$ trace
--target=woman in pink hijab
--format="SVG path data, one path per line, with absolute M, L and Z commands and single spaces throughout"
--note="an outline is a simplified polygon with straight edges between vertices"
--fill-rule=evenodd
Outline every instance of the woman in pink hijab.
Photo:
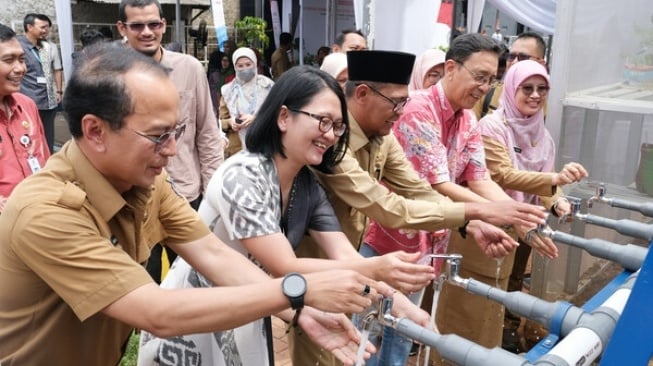
M 426 89 L 435 84 L 441 79 L 444 73 L 445 52 L 438 49 L 428 49 L 416 58 L 408 87 L 410 92 L 423 89 Z
M 551 212 L 557 215 L 564 214 L 569 208 L 569 203 L 560 196 L 560 186 L 576 182 L 587 176 L 587 172 L 582 165 L 573 162 L 567 163 L 559 173 L 554 173 L 555 147 L 553 139 L 544 124 L 544 113 L 543 109 L 549 89 L 549 76 L 544 66 L 534 61 L 526 60 L 514 64 L 507 73 L 504 82 L 504 89 L 501 96 L 498 109 L 493 113 L 484 117 L 480 122 L 481 129 L 484 139 L 487 165 L 493 179 L 515 200 L 537 204 L 543 204 L 548 208 L 555 207 Z

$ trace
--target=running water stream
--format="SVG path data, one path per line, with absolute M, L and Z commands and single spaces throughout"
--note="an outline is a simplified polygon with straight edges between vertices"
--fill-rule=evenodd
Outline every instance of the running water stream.
M 370 331 L 369 329 L 363 329 L 361 336 L 361 342 L 358 349 L 357 356 L 356 366 L 361 366 L 363 365 L 366 346 L 367 344 Z

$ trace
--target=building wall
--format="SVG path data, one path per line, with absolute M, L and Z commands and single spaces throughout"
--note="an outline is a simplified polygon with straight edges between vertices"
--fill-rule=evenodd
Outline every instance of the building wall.
M 0 23 L 11 27 L 18 32 L 22 34 L 22 22 L 25 15 L 29 13 L 40 13 L 48 15 L 55 24 L 56 22 L 56 17 L 55 13 L 54 0 L 47 1 L 39 0 L 0 0 Z

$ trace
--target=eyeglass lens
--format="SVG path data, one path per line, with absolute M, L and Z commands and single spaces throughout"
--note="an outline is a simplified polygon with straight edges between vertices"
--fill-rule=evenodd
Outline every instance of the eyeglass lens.
M 158 30 L 163 26 L 163 22 L 161 21 L 156 21 L 158 22 L 140 23 L 125 23 L 129 28 L 132 31 L 137 32 L 141 32 L 145 29 L 146 25 L 152 31 Z
M 520 87 L 523 93 L 527 96 L 528 96 L 532 95 L 534 91 L 537 91 L 537 94 L 541 96 L 545 96 L 548 92 L 550 87 L 546 86 L 539 86 L 535 87 L 534 85 L 524 85 Z
M 510 61 L 514 61 L 512 60 L 518 59 L 518 61 L 523 61 L 531 59 L 531 56 L 523 53 L 509 53 L 507 56 L 507 60 Z

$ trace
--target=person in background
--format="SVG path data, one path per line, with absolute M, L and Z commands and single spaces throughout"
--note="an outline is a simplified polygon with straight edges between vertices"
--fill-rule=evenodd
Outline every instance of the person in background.
M 579 181 L 589 175 L 582 165 L 572 162 L 565 165 L 560 172 L 554 173 L 555 149 L 554 142 L 544 123 L 544 107 L 550 86 L 548 74 L 544 66 L 535 61 L 525 60 L 511 66 L 504 80 L 503 91 L 499 100 L 499 108 L 493 113 L 487 115 L 479 122 L 483 138 L 487 165 L 493 179 L 514 199 L 518 201 L 544 205 L 554 216 L 561 216 L 569 212 L 570 204 L 562 195 L 561 186 Z M 502 347 L 514 353 L 528 352 L 523 346 L 517 331 L 521 323 L 520 317 L 506 311 L 504 325 Z M 529 245 L 520 245 L 517 251 L 508 287 L 509 291 L 521 291 L 523 277 L 531 251 Z
M 25 60 L 27 67 L 27 71 L 21 83 L 21 92 L 31 98 L 37 105 L 50 151 L 54 149 L 55 133 L 54 135 L 56 113 L 63 94 L 63 76 L 61 58 L 57 46 L 47 40 L 52 23 L 49 17 L 43 14 L 30 13 L 24 17 L 23 24 L 25 35 L 17 37 L 25 52 Z
M 59 153 L 51 157 L 41 172 L 28 177 L 13 191 L 0 218 L 0 360 L 3 365 L 118 365 L 134 328 L 164 337 L 232 328 L 274 313 L 288 321 L 301 312 L 296 320 L 305 332 L 349 365 L 353 365 L 360 338 L 345 315 L 329 315 L 322 312 L 359 312 L 366 308 L 379 293 L 392 296 L 388 287 L 351 270 L 332 270 L 303 275 L 289 274 L 285 279 L 272 279 L 243 256 L 220 241 L 204 224 L 199 215 L 177 191 L 165 170 L 167 160 L 176 153 L 186 126 L 179 118 L 179 94 L 164 65 L 129 48 L 102 44 L 93 52 L 84 53 L 84 62 L 77 65 L 66 89 L 64 107 L 73 139 L 66 142 Z M 198 289 L 161 289 L 142 266 L 150 254 L 150 248 L 158 242 L 165 242 L 217 287 Z M 288 310 L 291 303 L 297 312 Z
M 499 45 L 501 45 L 503 42 L 504 37 L 503 36 L 501 33 L 501 28 L 497 26 L 495 29 L 495 31 L 492 35 L 491 38 Z
M 5 25 L 0 24 L 0 99 L 2 103 L 2 108 L 0 114 L 0 215 L 3 210 L 7 199 L 18 183 L 28 176 L 37 172 L 44 166 L 50 155 L 37 107 L 33 100 L 19 92 L 20 88 L 20 83 L 26 72 L 25 53 L 13 30 Z
M 127 41 L 127 46 L 152 58 L 171 70 L 170 77 L 177 89 L 180 99 L 180 122 L 186 124 L 186 133 L 179 142 L 179 153 L 169 159 L 166 170 L 175 181 L 177 188 L 193 208 L 197 208 L 211 176 L 224 159 L 224 151 L 222 135 L 215 114 L 212 109 L 211 97 L 204 67 L 197 59 L 191 56 L 164 49 L 161 44 L 166 28 L 166 24 L 160 3 L 156 0 L 122 0 L 118 9 L 119 20 L 115 23 L 120 33 Z M 149 270 L 155 280 L 160 281 L 176 254 L 160 245 L 153 249 L 153 257 L 148 263 Z
M 321 67 L 322 64 L 325 57 L 331 53 L 331 49 L 330 48 L 326 46 L 322 46 L 317 50 L 315 60 L 317 63 L 317 67 Z
M 331 53 L 325 57 L 320 69 L 326 72 L 336 79 L 336 80 L 343 90 L 344 91 L 346 83 L 348 79 L 347 58 L 346 54 L 342 53 Z
M 277 81 L 281 75 L 292 67 L 292 65 L 288 56 L 287 52 L 292 49 L 292 42 L 293 44 L 292 34 L 286 32 L 282 32 L 279 37 L 279 46 L 273 53 L 271 57 L 271 69 L 273 80 Z
M 332 46 L 332 50 L 335 54 L 335 52 L 346 53 L 353 50 L 368 50 L 367 42 L 366 38 L 360 30 L 347 29 L 342 31 L 336 37 L 333 45 Z
M 104 35 L 100 31 L 93 28 L 85 28 L 80 35 L 80 40 L 82 48 L 78 51 L 73 52 L 71 56 L 74 61 L 84 49 L 89 46 L 97 43 L 105 41 Z
M 245 147 L 245 141 L 247 128 L 252 124 L 255 119 L 256 114 L 266 98 L 274 83 L 272 80 L 265 76 L 257 73 L 257 57 L 252 49 L 245 47 L 241 47 L 234 52 L 232 56 L 236 75 L 234 80 L 222 86 L 221 91 L 222 98 L 220 104 L 220 119 L 221 123 L 228 123 L 233 130 L 238 132 L 242 146 Z
M 354 249 L 342 232 L 329 201 L 307 166 L 328 171 L 343 157 L 348 141 L 348 123 L 344 96 L 339 86 L 326 74 L 311 66 L 296 66 L 283 75 L 271 90 L 248 134 L 248 149 L 228 160 L 216 172 L 198 212 L 205 222 L 211 224 L 213 233 L 230 246 L 267 270 L 276 278 L 290 272 L 306 273 L 341 268 L 353 269 L 368 277 L 384 281 L 392 286 L 417 288 L 433 279 L 431 267 L 412 264 L 415 256 L 399 252 L 380 257 L 364 259 Z M 218 365 L 216 358 L 224 358 L 227 365 L 262 366 L 268 364 L 268 359 L 274 359 L 273 350 L 265 345 L 271 343 L 271 332 L 263 326 L 261 319 L 244 327 L 233 330 L 233 336 L 226 334 L 231 331 L 190 335 L 168 339 L 151 340 L 149 335 L 142 336 L 148 343 L 143 342 L 139 356 L 147 353 L 146 360 L 155 360 L 162 351 L 178 350 L 187 354 L 196 352 L 205 364 Z M 185 262 L 179 258 L 162 284 L 163 287 L 205 287 L 211 285 Z M 298 258 L 293 254 L 306 233 L 315 239 L 332 260 Z M 428 327 L 428 318 L 402 296 L 394 295 L 393 313 L 410 318 Z M 227 344 L 220 344 L 219 339 L 235 339 Z M 142 362 L 141 366 L 148 365 L 152 362 Z
M 98 29 L 103 35 L 105 39 L 105 41 L 110 42 L 111 42 L 114 40 L 114 36 L 113 32 L 109 26 L 103 26 Z
M 408 88 L 410 92 L 423 89 L 426 89 L 435 84 L 441 79 L 444 74 L 445 51 L 437 49 L 428 49 L 416 58 Z

